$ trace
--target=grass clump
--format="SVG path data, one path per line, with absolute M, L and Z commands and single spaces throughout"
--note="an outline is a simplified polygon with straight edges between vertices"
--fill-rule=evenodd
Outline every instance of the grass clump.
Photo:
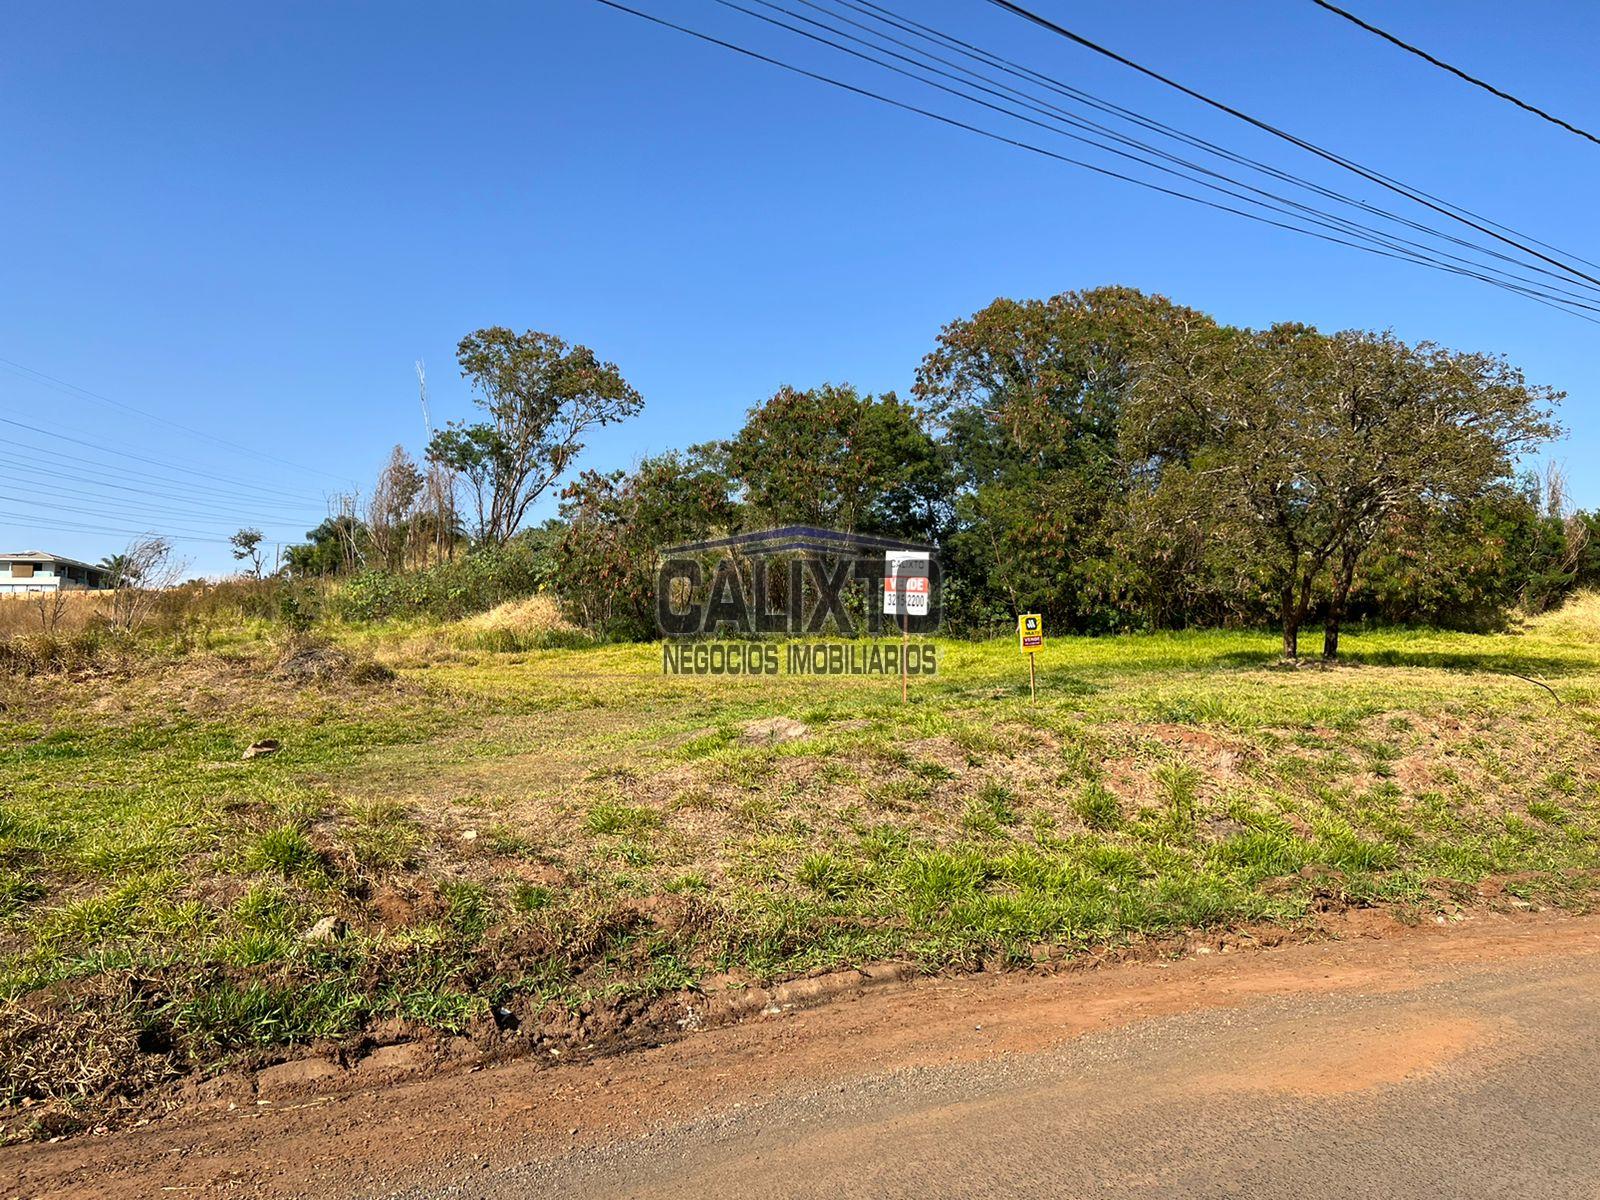
M 1100 781 L 1091 781 L 1082 787 L 1073 799 L 1072 808 L 1075 815 L 1091 830 L 1102 831 L 1113 829 L 1121 822 L 1121 806 L 1116 796 Z
M 321 872 L 322 858 L 302 828 L 291 822 L 277 825 L 261 833 L 248 845 L 243 858 L 243 867 L 249 872 L 271 872 L 287 877 L 305 876 Z
M 598 803 L 590 808 L 583 821 L 583 827 L 586 832 L 595 835 L 641 834 L 658 829 L 663 823 L 662 814 L 655 809 L 607 800 Z

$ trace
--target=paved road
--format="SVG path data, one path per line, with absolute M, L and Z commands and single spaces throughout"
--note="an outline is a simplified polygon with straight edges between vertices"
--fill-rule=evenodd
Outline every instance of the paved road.
M 1306 941 L 1269 930 L 1229 932 L 1091 970 L 962 975 L 902 982 L 878 972 L 823 1006 L 796 1006 L 617 1056 L 558 1064 L 535 1056 L 443 1072 L 373 1058 L 350 1072 L 320 1070 L 296 1085 L 274 1072 L 237 1073 L 182 1090 L 183 1102 L 100 1135 L 0 1148 L 0 1196 L 48 1200 L 139 1200 L 160 1195 L 247 1196 L 261 1200 L 523 1200 L 550 1197 L 1078 1197 L 1600 1197 L 1600 916 L 1474 912 L 1440 924 L 1403 926 L 1377 909 L 1327 915 L 1324 938 Z
M 1394 1197 L 1600 1197 L 1600 962 L 1591 954 L 1481 967 L 1410 988 L 1260 998 L 1238 1007 L 1159 1017 L 1078 1038 L 1060 1049 L 871 1076 L 585 1149 L 551 1161 L 485 1170 L 470 1182 L 393 1194 L 417 1200 L 499 1200 L 529 1197 L 918 1197 Z

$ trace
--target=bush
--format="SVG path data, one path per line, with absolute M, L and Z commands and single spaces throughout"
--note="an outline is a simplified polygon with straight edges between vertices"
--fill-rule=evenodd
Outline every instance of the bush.
M 351 577 L 332 597 L 337 614 L 351 621 L 372 621 L 401 616 L 424 616 L 450 620 L 485 611 L 510 600 L 529 596 L 538 591 L 545 577 L 542 555 L 531 540 L 520 539 L 503 546 L 482 548 L 459 558 L 443 561 L 423 570 L 403 573 L 380 570 L 364 570 Z

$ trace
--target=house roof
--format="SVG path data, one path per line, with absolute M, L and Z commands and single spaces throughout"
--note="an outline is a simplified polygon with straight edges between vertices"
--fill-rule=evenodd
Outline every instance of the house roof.
M 773 529 L 753 531 L 725 537 L 665 547 L 659 552 L 664 555 L 701 553 L 709 551 L 738 549 L 751 554 L 778 553 L 790 551 L 809 551 L 821 553 L 866 553 L 892 550 L 934 553 L 934 548 L 923 544 L 875 535 L 844 532 L 802 525 L 791 525 Z
M 36 550 L 11 553 L 0 553 L 0 562 L 15 562 L 54 563 L 96 571 L 104 572 L 106 568 L 67 557 Z

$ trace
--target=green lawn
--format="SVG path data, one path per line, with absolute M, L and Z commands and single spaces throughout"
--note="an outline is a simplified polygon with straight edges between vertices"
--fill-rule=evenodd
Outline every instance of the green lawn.
M 1348 666 L 1279 668 L 1270 633 L 1208 633 L 1049 641 L 1034 702 L 1015 643 L 941 643 L 939 677 L 915 682 L 905 705 L 896 680 L 663 678 L 654 646 L 509 653 L 462 651 L 409 628 L 339 635 L 397 668 L 398 679 L 302 685 L 271 677 L 254 642 L 93 675 L 0 680 L 0 1077 L 0 1100 L 88 1101 L 290 1043 L 344 1037 L 391 1016 L 482 1035 L 508 1010 L 526 1035 L 586 1037 L 584 1021 L 723 972 L 758 980 L 889 957 L 939 967 L 1014 962 L 1130 938 L 1253 921 L 1302 922 L 1328 903 L 1388 903 L 1418 917 L 1472 902 L 1487 879 L 1498 903 L 1586 905 L 1600 855 L 1600 609 L 1593 601 L 1513 635 L 1359 632 L 1347 638 Z M 801 723 L 792 741 L 752 741 L 747 725 L 777 715 Z M 241 762 L 244 747 L 266 736 L 282 741 L 277 755 Z M 304 936 L 328 916 L 343 924 L 323 941 Z M 13 1112 L 0 1137 L 38 1125 Z

